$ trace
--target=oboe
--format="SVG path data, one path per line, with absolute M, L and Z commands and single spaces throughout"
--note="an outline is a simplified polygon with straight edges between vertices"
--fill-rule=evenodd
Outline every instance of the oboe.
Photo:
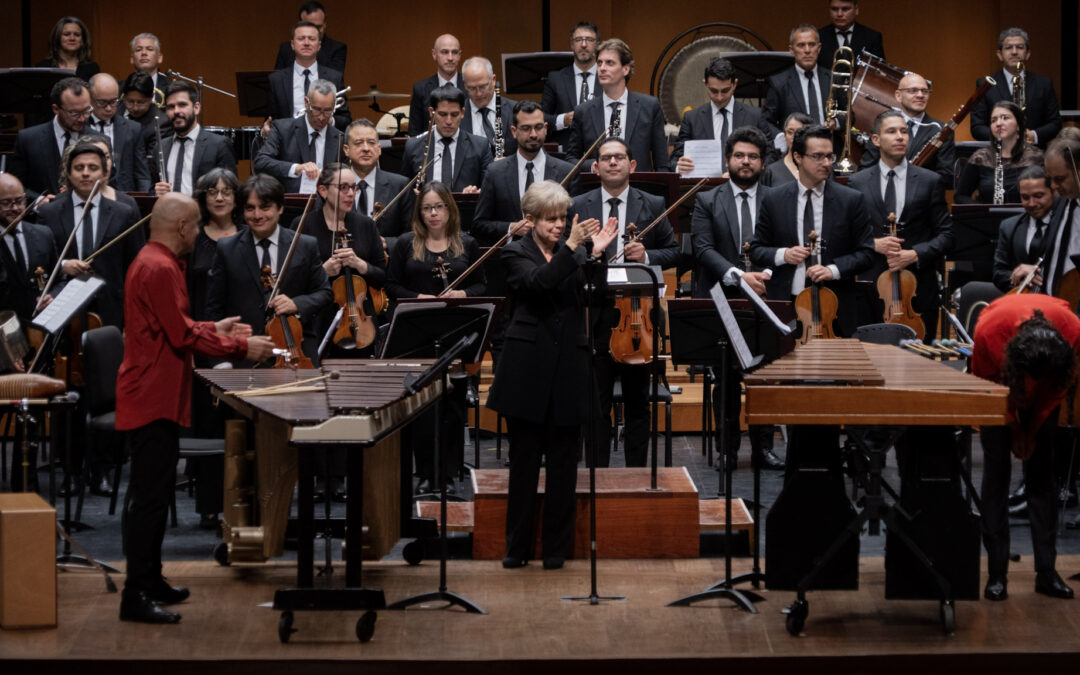
M 495 86 L 494 100 L 495 104 L 494 133 L 494 149 L 493 158 L 497 160 L 505 156 L 505 151 L 503 133 L 503 125 L 501 113 L 501 96 L 500 87 L 496 81 Z
M 1005 200 L 1004 175 L 1002 151 L 1002 139 L 994 139 L 993 143 L 995 164 L 994 167 L 994 185 L 993 204 L 1003 204 Z

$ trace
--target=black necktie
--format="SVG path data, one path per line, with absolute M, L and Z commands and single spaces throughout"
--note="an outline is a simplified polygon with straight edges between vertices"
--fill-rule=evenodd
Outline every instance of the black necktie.
M 752 217 L 749 205 L 749 193 L 743 192 L 739 195 L 742 199 L 741 210 L 741 242 L 744 244 L 752 240 L 753 233 L 753 226 Z
M 26 276 L 29 272 L 28 268 L 21 244 L 19 240 L 20 229 L 12 233 L 12 241 L 14 245 L 14 255 L 18 270 L 21 272 L 22 276 Z
M 485 107 L 480 109 L 483 131 L 486 137 L 494 142 L 495 137 L 495 133 L 489 118 L 490 109 Z
M 357 210 L 362 215 L 369 215 L 366 191 L 368 185 L 365 180 L 362 179 L 358 185 Z
M 813 190 L 807 189 L 805 193 L 806 200 L 804 208 L 802 239 L 799 245 L 805 245 L 805 242 L 808 241 L 810 233 L 815 230 L 814 215 L 814 211 L 812 201 Z
M 580 74 L 582 81 L 580 91 L 579 100 L 579 104 L 584 103 L 589 100 L 589 93 L 587 81 L 589 75 L 588 71 Z
M 621 198 L 613 197 L 606 202 L 610 205 L 608 219 L 615 218 L 617 222 L 619 219 L 619 206 L 621 203 Z M 614 256 L 617 252 L 618 239 L 615 239 L 609 246 L 607 250 L 608 257 Z
M 525 166 L 526 170 L 525 188 L 526 192 L 531 184 L 532 185 L 534 181 L 534 175 L 533 171 L 534 167 L 534 162 L 527 162 Z
M 916 123 L 912 118 L 907 121 L 907 126 L 909 133 L 909 145 L 913 143 L 915 138 L 916 132 Z
M 82 254 L 81 259 L 85 260 L 94 250 L 94 232 L 92 212 L 93 204 L 87 202 L 82 216 L 83 222 L 81 226 Z
M 887 182 L 884 197 L 884 203 L 886 215 L 891 214 L 898 216 L 897 209 L 895 182 L 895 170 L 889 170 L 887 174 Z
M 723 108 L 719 110 L 720 122 L 720 134 L 718 138 L 722 148 L 727 145 L 725 144 L 729 134 L 729 126 L 727 122 L 727 108 Z M 723 152 L 721 154 L 721 167 L 722 171 L 727 170 L 726 159 Z
M 317 142 L 320 135 L 318 131 L 313 131 L 311 134 L 311 139 L 309 145 L 310 158 L 313 162 L 317 161 Z
M 444 145 L 441 168 L 441 180 L 452 192 L 453 176 L 453 164 L 451 151 L 450 147 L 453 142 L 453 137 L 443 137 L 441 140 Z
M 609 138 L 621 138 L 621 126 L 620 103 L 616 101 L 610 104 L 612 111 L 609 128 L 610 128 Z
M 64 148 L 66 148 L 70 145 L 71 141 L 71 136 L 70 132 L 64 131 L 63 138 Z
M 839 33 L 841 46 L 850 46 L 851 30 L 841 31 Z
M 99 123 L 102 135 L 106 135 L 106 126 L 107 122 L 104 120 L 100 120 Z
M 1042 220 L 1032 217 L 1036 228 L 1034 236 L 1032 238 L 1028 248 L 1028 261 L 1033 264 L 1042 252 L 1043 243 L 1046 227 Z
M 185 149 L 184 145 L 189 138 L 177 135 L 176 140 L 176 152 L 178 153 L 173 177 L 173 184 L 172 191 L 177 192 L 181 192 L 183 180 L 183 176 L 185 161 Z
M 259 245 L 262 249 L 260 267 L 260 269 L 270 268 L 272 272 L 273 268 L 271 263 L 270 252 L 271 240 L 267 239 L 264 239 L 259 242 Z
M 807 90 L 808 112 L 810 117 L 817 123 L 822 122 L 819 111 L 818 106 L 816 93 L 814 89 L 814 71 L 803 71 L 807 81 Z
M 306 97 L 310 86 L 310 77 L 311 71 L 308 69 L 304 69 L 302 73 L 304 77 L 303 88 L 303 96 Z

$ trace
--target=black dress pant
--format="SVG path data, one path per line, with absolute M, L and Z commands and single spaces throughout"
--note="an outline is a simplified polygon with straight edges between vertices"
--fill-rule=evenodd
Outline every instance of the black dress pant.
M 510 448 L 509 493 L 506 526 L 507 556 L 525 560 L 530 560 L 535 539 L 535 517 L 539 471 L 543 456 L 546 473 L 546 479 L 542 520 L 542 554 L 545 558 L 554 557 L 568 558 L 572 552 L 575 512 L 577 461 L 580 450 L 581 427 L 537 424 L 516 418 L 507 418 Z
M 650 408 L 649 401 L 651 365 L 629 365 L 618 363 L 607 353 L 605 342 L 604 353 L 594 358 L 594 373 L 598 390 L 599 412 L 596 428 L 598 467 L 609 467 L 612 442 L 612 410 L 613 388 L 616 377 L 621 380 L 623 404 L 623 420 L 625 427 L 625 467 L 642 467 L 647 465 L 650 433 Z
M 1007 572 L 1010 541 L 1008 510 L 1008 497 L 1012 464 L 1011 431 L 1007 426 L 982 427 L 981 437 L 984 453 L 984 468 L 982 484 L 982 512 L 984 545 L 988 555 L 988 574 L 1003 575 Z M 1035 447 L 1031 457 L 1022 463 L 1036 572 L 1048 572 L 1055 570 L 1057 512 L 1054 473 L 1054 460 L 1058 413 L 1056 408 L 1037 432 Z
M 734 371 L 728 374 L 726 399 L 724 403 L 727 409 L 725 417 L 729 448 L 734 456 L 741 444 L 740 418 L 741 406 L 741 377 Z M 765 450 L 773 450 L 774 433 L 774 425 L 752 425 L 747 429 L 751 444 L 752 456 L 758 456 Z M 716 441 L 718 453 L 722 448 L 720 434 L 721 381 L 717 381 L 713 387 L 712 399 Z
M 150 590 L 161 581 L 161 551 L 171 499 L 176 483 L 176 469 L 179 453 L 179 426 L 175 423 L 162 418 L 129 432 L 131 456 L 131 475 L 128 490 L 128 504 L 124 522 L 127 560 L 127 573 L 124 594 Z
M 441 398 L 440 403 L 441 422 L 439 440 L 440 462 L 444 481 L 450 482 L 462 464 L 464 456 L 464 428 L 467 417 L 466 410 L 466 401 L 467 377 L 451 377 L 450 381 L 452 386 L 450 392 Z M 416 473 L 419 478 L 435 481 L 434 449 L 435 435 L 435 408 L 431 407 L 414 421 L 411 428 L 412 442 Z

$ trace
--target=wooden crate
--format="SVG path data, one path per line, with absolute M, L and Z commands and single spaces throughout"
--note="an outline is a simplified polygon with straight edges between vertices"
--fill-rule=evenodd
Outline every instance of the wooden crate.
M 56 527 L 56 510 L 35 493 L 0 494 L 0 628 L 28 628 L 55 627 L 57 622 Z

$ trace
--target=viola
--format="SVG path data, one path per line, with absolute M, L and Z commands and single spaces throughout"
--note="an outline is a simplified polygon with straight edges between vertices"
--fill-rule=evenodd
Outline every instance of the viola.
M 298 318 L 294 316 L 277 315 L 269 320 L 266 325 L 265 332 L 279 349 L 287 350 L 287 355 L 279 354 L 276 358 L 273 368 L 296 367 L 306 369 L 314 368 L 312 361 L 303 352 L 301 346 L 303 335 L 302 325 Z M 273 288 L 275 279 L 268 265 L 263 267 L 261 276 L 264 287 L 269 290 Z
M 838 307 L 838 298 L 832 290 L 815 282 L 806 287 L 796 296 L 795 303 L 796 314 L 803 328 L 803 333 L 798 342 L 801 346 L 813 339 L 831 339 L 837 337 L 832 327 L 832 322 L 836 318 Z M 810 252 L 807 267 L 820 264 L 821 243 L 815 230 L 810 232 L 808 245 Z
M 920 338 L 925 334 L 925 325 L 920 315 L 914 311 L 912 303 L 917 287 L 917 281 L 915 275 L 907 269 L 895 271 L 886 270 L 880 274 L 876 282 L 877 291 L 885 306 L 883 319 L 884 323 L 897 323 L 910 326 Z M 896 237 L 898 232 L 895 213 L 889 213 L 889 236 Z
M 366 281 L 350 267 L 343 266 L 341 275 L 332 284 L 335 302 L 343 309 L 343 317 L 333 337 L 334 343 L 343 349 L 365 348 L 375 340 L 376 328 L 372 318 L 364 312 L 363 301 L 369 291 Z M 341 248 L 347 248 L 351 245 L 345 232 L 341 242 Z
M 611 334 L 609 341 L 609 351 L 613 359 L 620 363 L 636 365 L 651 363 L 653 359 L 653 327 L 652 317 L 653 303 L 651 299 L 634 296 L 615 299 L 615 307 L 619 314 L 619 319 Z M 628 224 L 626 228 L 626 243 L 631 240 L 636 230 L 635 224 Z

